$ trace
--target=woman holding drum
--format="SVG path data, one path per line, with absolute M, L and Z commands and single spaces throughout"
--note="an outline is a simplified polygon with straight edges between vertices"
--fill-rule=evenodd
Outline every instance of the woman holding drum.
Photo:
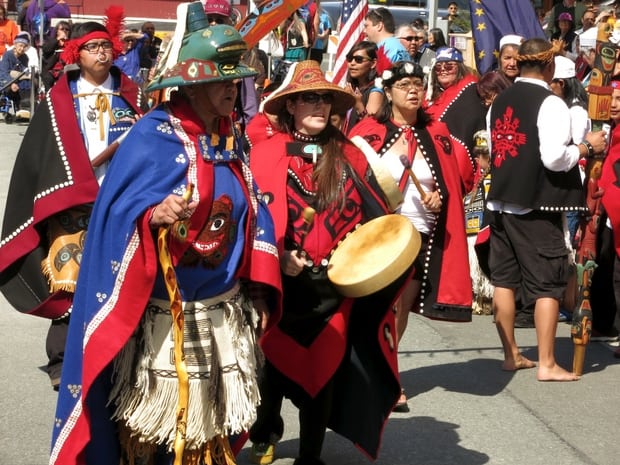
M 408 218 L 422 235 L 422 248 L 415 262 L 415 273 L 404 289 L 397 308 L 397 333 L 400 341 L 407 326 L 408 314 L 412 310 L 430 318 L 465 322 L 471 320 L 472 286 L 470 278 L 462 199 L 464 194 L 457 158 L 468 157 L 463 147 L 453 142 L 445 124 L 432 120 L 422 108 L 424 74 L 420 66 L 411 62 L 398 62 L 382 73 L 382 83 L 387 98 L 383 109 L 372 118 L 366 118 L 351 129 L 350 136 L 362 135 L 385 163 L 404 194 L 404 201 L 400 213 Z M 408 411 L 406 397 L 402 395 L 396 407 L 397 411 Z
M 253 445 L 250 458 L 253 463 L 268 464 L 274 460 L 274 445 L 284 432 L 280 410 L 283 397 L 289 397 L 300 410 L 300 446 L 295 465 L 319 465 L 322 446 L 327 427 L 348 438 L 372 457 L 376 457 L 384 424 L 400 393 L 397 368 L 396 337 L 392 305 L 410 271 L 414 255 L 400 276 L 383 290 L 358 298 L 344 297 L 328 279 L 327 270 L 330 256 L 342 241 L 361 224 L 378 217 L 383 219 L 388 210 L 378 183 L 363 153 L 347 140 L 339 130 L 330 124 L 330 113 L 342 114 L 354 105 L 354 96 L 326 80 L 316 61 L 301 61 L 294 69 L 288 85 L 265 103 L 265 111 L 278 117 L 280 131 L 267 141 L 257 144 L 251 151 L 251 169 L 274 218 L 283 280 L 283 316 L 278 326 L 263 337 L 262 347 L 267 360 L 261 387 L 262 403 L 258 410 L 258 419 L 249 432 Z

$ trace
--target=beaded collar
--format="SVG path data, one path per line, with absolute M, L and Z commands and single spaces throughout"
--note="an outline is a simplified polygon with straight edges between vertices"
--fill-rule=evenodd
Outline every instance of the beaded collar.
M 292 135 L 294 139 L 302 142 L 309 143 L 317 143 L 320 137 L 316 136 L 312 136 L 305 134 L 302 133 L 296 130 L 293 130 Z

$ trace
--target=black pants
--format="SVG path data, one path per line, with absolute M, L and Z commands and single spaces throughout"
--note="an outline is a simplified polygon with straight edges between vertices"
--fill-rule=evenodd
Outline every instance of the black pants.
M 46 343 L 46 350 L 48 358 L 47 371 L 48 375 L 53 386 L 55 387 L 56 382 L 60 380 L 61 373 L 64 356 L 65 345 L 68 333 L 69 323 L 69 316 L 60 320 L 56 320 L 52 321 L 47 334 Z
M 592 275 L 590 304 L 592 309 L 592 322 L 593 328 L 598 332 L 606 334 L 613 330 L 617 311 L 617 306 L 620 302 L 620 289 L 617 288 L 620 284 L 620 264 L 615 263 L 618 261 L 614 245 L 614 240 L 612 230 L 606 226 L 602 225 L 599 229 L 597 248 L 597 256 L 596 260 L 597 266 Z
M 280 412 L 284 396 L 290 397 L 299 410 L 300 435 L 299 458 L 319 461 L 333 401 L 333 379 L 324 387 L 315 398 L 312 398 L 293 382 L 287 378 L 267 361 L 260 379 L 260 388 L 262 400 L 257 412 L 257 420 L 251 428 L 249 434 L 250 440 L 254 443 L 275 443 L 283 436 L 283 422 Z

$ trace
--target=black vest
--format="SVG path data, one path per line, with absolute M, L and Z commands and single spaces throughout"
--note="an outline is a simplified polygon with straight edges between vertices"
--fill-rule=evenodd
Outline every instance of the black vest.
M 585 200 L 578 165 L 567 172 L 555 172 L 544 167 L 539 149 L 540 143 L 537 124 L 538 113 L 542 103 L 553 92 L 538 85 L 525 82 L 517 82 L 498 96 L 492 105 L 490 124 L 492 147 L 491 171 L 492 179 L 488 200 L 496 200 L 514 204 L 535 210 L 558 211 L 578 210 L 584 208 Z

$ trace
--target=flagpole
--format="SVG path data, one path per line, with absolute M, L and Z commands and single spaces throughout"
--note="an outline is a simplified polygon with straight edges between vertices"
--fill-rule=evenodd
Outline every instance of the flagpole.
M 428 22 L 429 29 L 435 27 L 436 22 L 437 18 L 437 0 L 428 0 L 427 4 L 428 6 L 429 11 Z

